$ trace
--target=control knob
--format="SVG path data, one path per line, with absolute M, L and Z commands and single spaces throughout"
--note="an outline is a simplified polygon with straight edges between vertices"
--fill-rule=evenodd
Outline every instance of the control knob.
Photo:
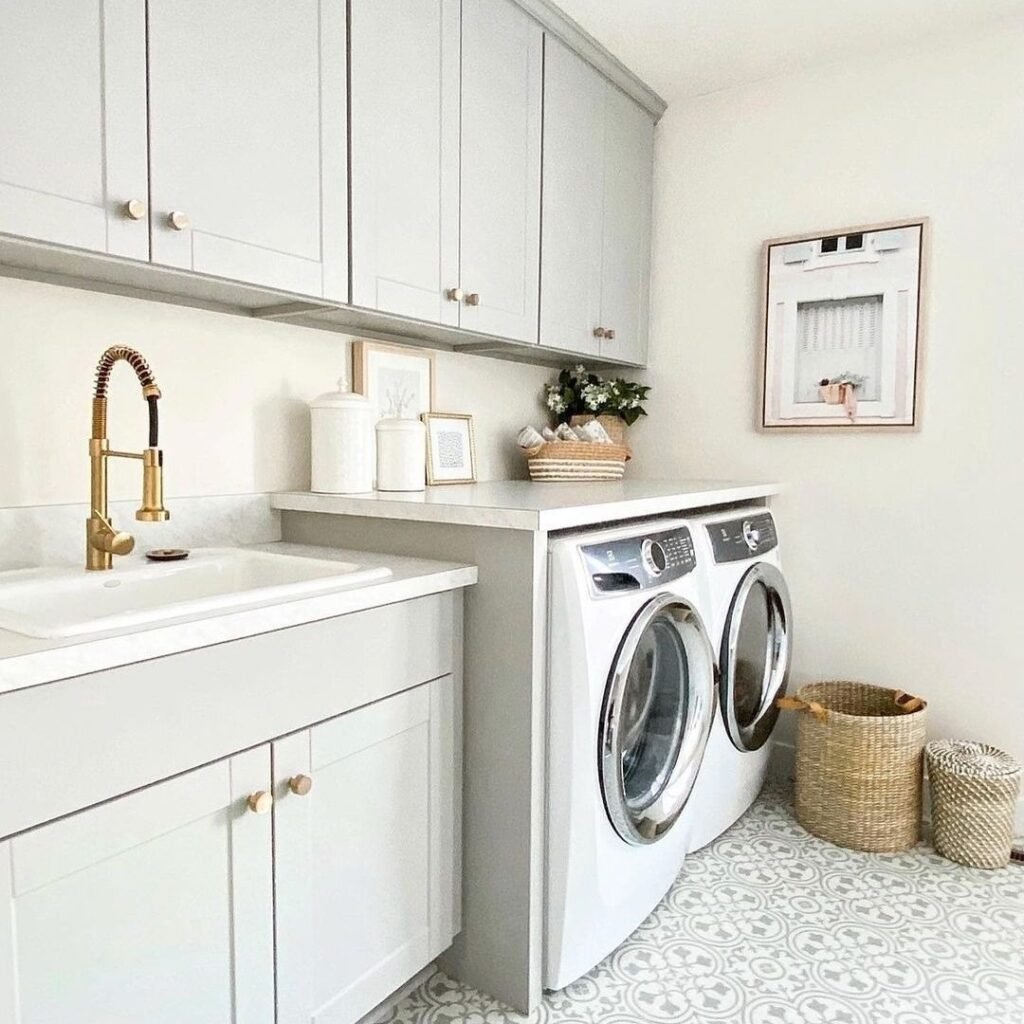
M 641 549 L 641 559 L 646 570 L 653 576 L 660 576 L 667 566 L 668 562 L 666 553 L 660 542 L 648 538 L 644 540 Z
M 760 531 L 749 521 L 744 521 L 742 529 L 743 533 L 743 538 L 749 550 L 753 552 L 757 550 L 761 540 Z

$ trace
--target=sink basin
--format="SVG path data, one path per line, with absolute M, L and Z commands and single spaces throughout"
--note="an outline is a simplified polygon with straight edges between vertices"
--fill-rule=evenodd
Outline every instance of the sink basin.
M 93 572 L 71 568 L 31 569 L 0 573 L 0 628 L 39 638 L 72 637 L 152 624 L 185 616 L 219 614 L 333 592 L 390 577 L 388 567 L 366 567 L 347 562 L 233 548 L 194 549 L 188 559 L 174 563 L 121 562 L 111 571 Z

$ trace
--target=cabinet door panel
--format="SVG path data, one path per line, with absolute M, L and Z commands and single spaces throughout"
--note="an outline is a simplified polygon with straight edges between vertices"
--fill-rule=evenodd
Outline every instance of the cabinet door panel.
M 457 327 L 459 306 L 446 298 L 445 291 L 458 285 L 459 97 L 460 0 L 350 0 L 352 301 L 355 305 Z
M 538 318 L 543 31 L 511 0 L 462 0 L 462 120 L 461 151 L 460 284 L 465 292 L 479 294 L 479 305 L 462 305 L 459 325 L 475 331 L 530 342 L 537 342 Z
M 146 118 L 145 9 L 141 0 L 46 0 L 30 3 L 0 0 L 0 231 L 71 246 L 144 260 L 149 258 L 148 222 L 125 217 L 122 206 L 130 199 L 147 200 L 148 190 Z
M 601 354 L 643 363 L 646 359 L 650 273 L 651 215 L 654 125 L 649 115 L 632 100 L 612 85 L 606 84 L 606 94 L 603 261 L 601 299 L 603 326 L 615 330 L 615 339 L 601 341 Z
M 597 355 L 600 345 L 593 331 L 600 326 L 605 106 L 606 83 L 592 67 L 549 35 L 545 40 L 544 144 L 540 340 L 544 346 Z
M 0 1015 L 3 1024 L 178 1024 L 185 1020 L 264 1024 L 273 1018 L 273 975 L 271 819 L 246 810 L 247 796 L 270 785 L 269 750 L 264 746 L 15 837 L 0 844 Z
M 291 0 L 286 5 L 268 0 L 149 0 L 149 66 L 153 260 L 159 263 L 311 295 L 347 300 L 346 127 L 345 94 L 346 20 L 344 0 Z M 172 210 L 186 213 L 191 227 L 177 231 L 166 222 Z
M 275 742 L 275 827 L 279 1024 L 339 1024 L 360 1018 L 450 944 L 456 925 L 453 914 L 454 760 L 451 677 L 446 677 Z M 312 776 L 312 790 L 304 797 L 290 792 L 289 779 L 300 773 Z

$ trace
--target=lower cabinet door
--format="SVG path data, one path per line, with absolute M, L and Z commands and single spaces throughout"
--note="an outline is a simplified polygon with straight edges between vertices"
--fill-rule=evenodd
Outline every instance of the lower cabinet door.
M 352 1024 L 447 948 L 457 928 L 454 713 L 451 677 L 443 677 L 273 743 L 275 791 L 274 819 L 278 1001 L 278 1024 Z
M 265 796 L 258 814 L 249 807 L 249 796 L 270 789 L 270 751 L 265 745 L 0 842 L 0 1023 L 9 1024 L 269 1024 L 274 1015 L 271 813 Z

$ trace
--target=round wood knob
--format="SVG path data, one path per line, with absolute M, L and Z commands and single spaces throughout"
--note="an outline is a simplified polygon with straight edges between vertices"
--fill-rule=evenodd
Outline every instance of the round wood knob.
M 297 774 L 290 779 L 288 784 L 291 792 L 299 796 L 306 796 L 311 790 L 313 782 L 310 776 L 303 774 Z
M 461 288 L 455 287 L 457 288 L 451 288 L 446 291 L 446 296 L 449 301 L 457 302 L 462 301 L 464 297 L 464 293 Z
M 124 204 L 123 209 L 124 215 L 130 219 L 138 221 L 146 217 L 148 211 L 146 203 L 142 200 L 138 199 L 131 199 Z
M 168 215 L 167 222 L 172 229 L 180 231 L 184 231 L 190 227 L 190 219 L 187 214 L 181 211 L 173 211 Z
M 614 340 L 616 335 L 614 329 L 606 329 L 604 333 L 604 337 L 608 340 Z
M 480 302 L 480 295 L 477 293 L 471 293 L 465 296 L 465 304 L 472 306 L 479 306 Z
M 271 809 L 273 805 L 273 798 L 270 792 L 264 791 L 258 791 L 251 794 L 248 799 L 247 803 L 248 809 L 255 813 L 262 815 L 268 813 Z
M 606 330 L 602 327 L 599 326 L 594 328 L 593 333 L 594 337 L 598 338 L 602 338 L 606 336 Z

